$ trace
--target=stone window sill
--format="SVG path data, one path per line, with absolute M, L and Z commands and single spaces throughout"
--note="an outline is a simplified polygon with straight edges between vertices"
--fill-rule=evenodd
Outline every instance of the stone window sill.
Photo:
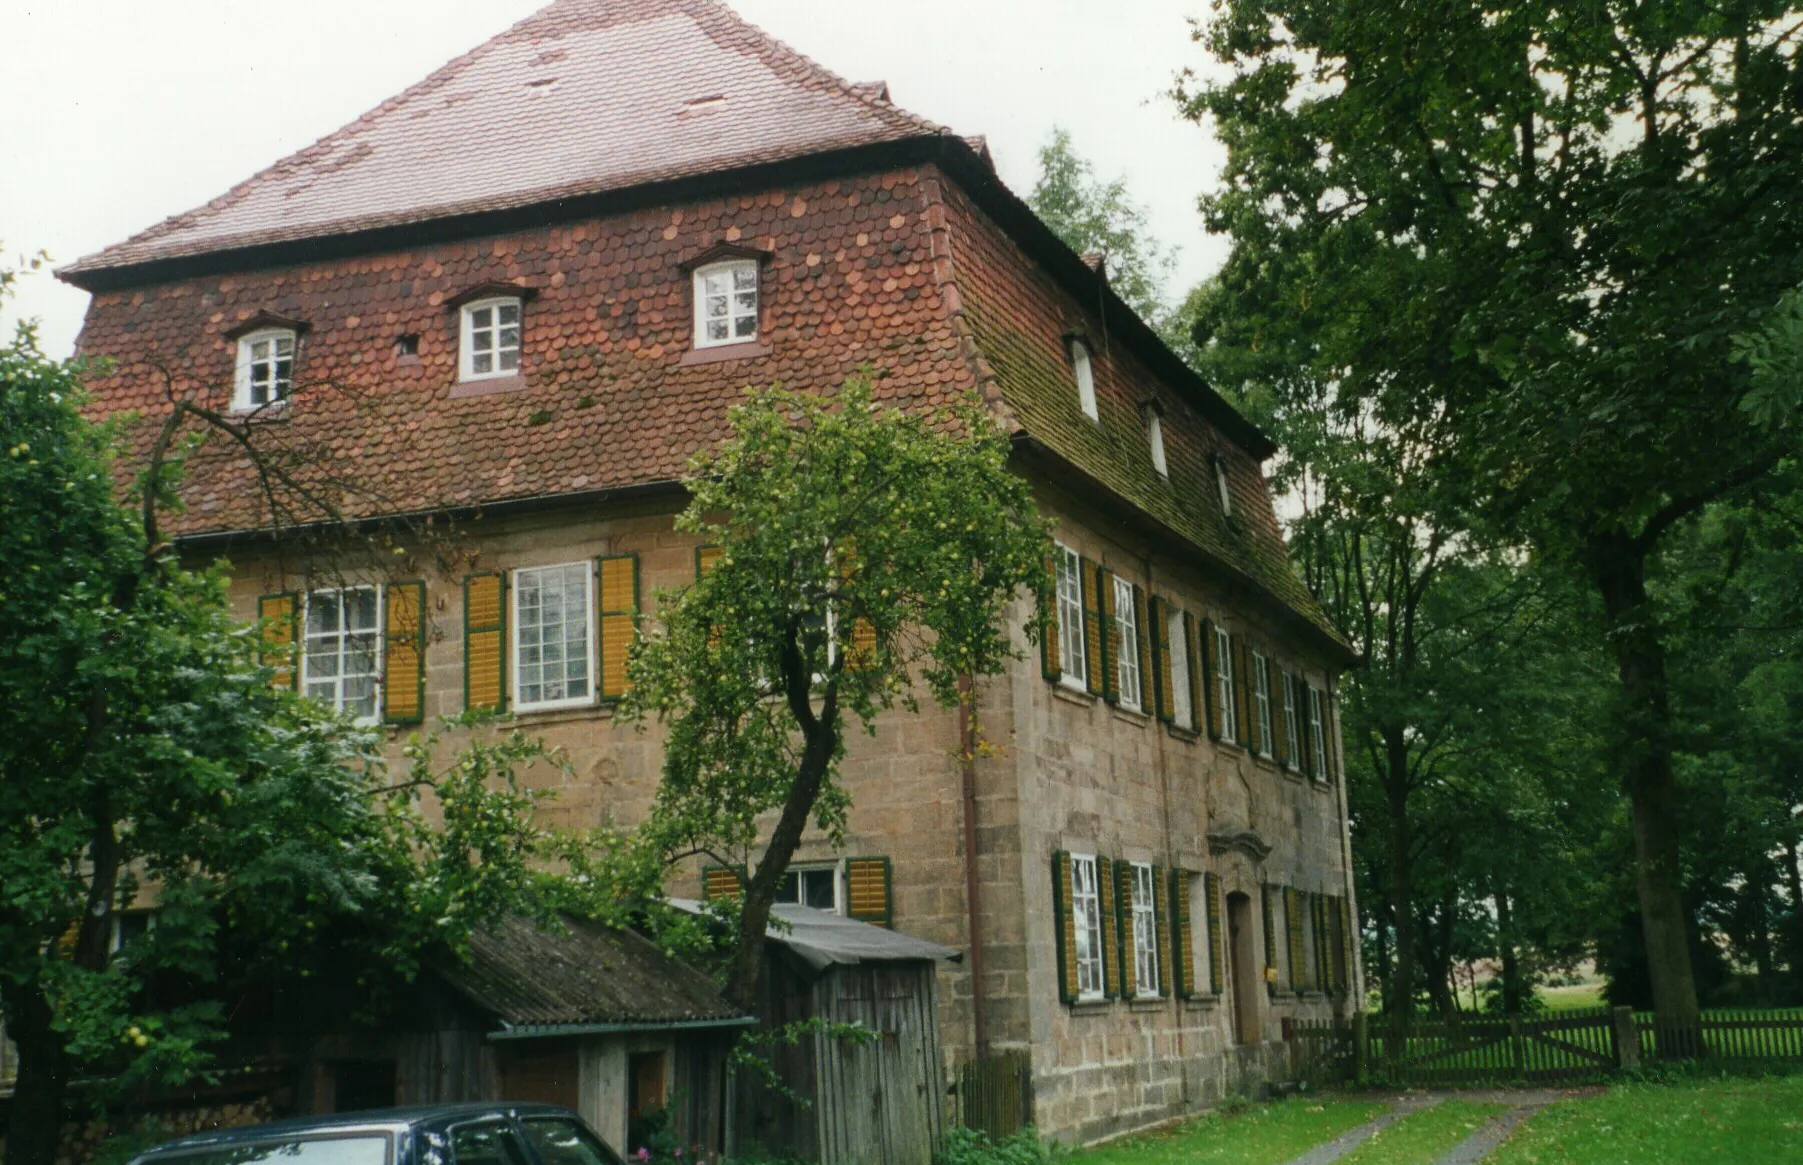
M 694 348 L 684 353 L 678 363 L 683 366 L 699 365 L 769 356 L 773 350 L 772 345 L 755 342 L 746 342 L 702 348 Z
M 612 718 L 613 706 L 611 702 L 599 702 L 590 704 L 560 708 L 519 712 L 514 714 L 511 719 L 515 725 L 540 726 L 575 721 Z
M 1106 999 L 1086 1000 L 1073 1003 L 1067 1005 L 1067 1009 L 1072 1016 L 1095 1016 L 1107 1014 L 1112 1008 L 1114 1001 Z
M 1191 743 L 1197 742 L 1202 734 L 1196 730 L 1188 729 L 1174 723 L 1165 725 L 1167 733 L 1176 739 Z
M 1111 710 L 1116 718 L 1137 726 L 1143 726 L 1151 721 L 1151 717 L 1143 712 L 1117 705 L 1111 705 Z
M 452 386 L 449 395 L 450 399 L 455 399 L 493 395 L 526 390 L 529 386 L 523 375 L 512 375 L 469 381 L 459 381 Z
M 1082 691 L 1066 686 L 1061 682 L 1051 684 L 1054 697 L 1084 708 L 1092 707 L 1098 702 L 1098 697 L 1086 691 Z
M 1134 999 L 1130 1001 L 1130 1010 L 1137 1013 L 1154 1012 L 1166 1010 L 1169 1000 L 1161 997 L 1144 999 Z
M 1213 1011 L 1221 1001 L 1221 996 L 1209 995 L 1207 996 L 1198 996 L 1183 1000 L 1185 1010 L 1192 1011 Z

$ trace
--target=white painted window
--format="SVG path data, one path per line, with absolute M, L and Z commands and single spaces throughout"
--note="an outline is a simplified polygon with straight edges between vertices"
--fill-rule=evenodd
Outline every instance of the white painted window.
M 1078 999 L 1083 1000 L 1101 999 L 1104 994 L 1104 979 L 1102 925 L 1097 872 L 1097 859 L 1092 855 L 1076 855 L 1071 856 L 1073 878 L 1072 913 L 1075 932 L 1078 987 Z
M 698 348 L 757 341 L 759 326 L 759 265 L 754 259 L 735 259 L 698 268 L 694 274 L 695 328 L 694 346 Z
M 1132 583 L 1117 576 L 1114 579 L 1114 617 L 1120 646 L 1117 670 L 1118 697 L 1121 704 L 1135 710 L 1143 709 L 1142 684 L 1138 645 L 1137 614 Z
M 262 329 L 239 338 L 233 408 L 239 410 L 256 409 L 279 403 L 287 398 L 291 392 L 296 333 L 288 329 Z
M 1312 753 L 1312 774 L 1315 780 L 1326 781 L 1326 746 L 1323 709 L 1324 701 L 1323 694 L 1319 688 L 1308 686 L 1308 709 L 1310 738 L 1313 746 Z
M 797 904 L 835 913 L 842 913 L 840 866 L 836 863 L 790 867 L 778 886 L 775 899 L 777 903 Z
M 1301 727 L 1295 692 L 1299 679 L 1286 671 L 1280 671 L 1287 748 L 1288 766 L 1299 771 L 1302 763 Z
M 1135 994 L 1139 996 L 1156 996 L 1158 992 L 1159 974 L 1156 914 L 1152 867 L 1146 863 L 1135 862 L 1130 864 L 1132 879 L 1131 915 L 1135 958 Z
M 362 722 L 374 722 L 379 715 L 380 673 L 383 646 L 380 631 L 381 587 L 372 585 L 312 591 L 306 594 L 302 651 L 303 693 Z
M 1054 554 L 1056 578 L 1061 680 L 1065 685 L 1081 690 L 1087 687 L 1087 647 L 1084 630 L 1081 582 L 1081 558 L 1073 549 L 1057 543 Z
M 521 712 L 591 703 L 595 648 L 591 615 L 592 561 L 516 570 L 512 590 L 515 621 L 515 702 Z
M 1227 631 L 1218 627 L 1215 631 L 1217 660 L 1219 664 L 1216 679 L 1221 715 L 1220 735 L 1225 741 L 1238 738 L 1237 712 L 1234 695 L 1234 663 L 1231 637 Z
M 1187 613 L 1167 609 L 1167 651 L 1171 664 L 1171 672 L 1174 720 L 1180 726 L 1193 729 L 1196 725 L 1191 692 L 1187 635 Z
M 1262 653 L 1255 651 L 1251 653 L 1252 671 L 1251 675 L 1253 712 L 1258 730 L 1260 755 L 1271 757 L 1274 748 L 1273 733 L 1273 720 L 1269 689 L 1269 665 L 1267 659 Z
M 1071 341 L 1071 357 L 1082 410 L 1091 420 L 1098 420 L 1099 416 L 1090 351 L 1084 341 L 1077 339 Z
M 1155 409 L 1149 409 L 1147 415 L 1147 428 L 1150 454 L 1153 466 L 1160 476 L 1168 478 L 1169 474 L 1164 439 L 1161 414 Z
M 487 379 L 518 374 L 520 365 L 521 343 L 521 301 L 515 297 L 499 297 L 479 300 L 463 305 L 460 353 L 460 378 L 465 381 Z
M 1226 465 L 1224 459 L 1217 455 L 1213 460 L 1213 467 L 1216 484 L 1218 500 L 1223 516 L 1231 516 L 1233 511 L 1231 493 Z

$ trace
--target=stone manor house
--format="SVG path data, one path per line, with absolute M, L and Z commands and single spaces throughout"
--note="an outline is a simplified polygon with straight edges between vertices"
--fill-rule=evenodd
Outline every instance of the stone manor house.
M 215 435 L 191 460 L 175 531 L 192 561 L 228 558 L 242 615 L 292 621 L 296 682 L 309 695 L 396 729 L 485 704 L 567 752 L 575 768 L 547 812 L 571 828 L 642 815 L 659 778 L 659 738 L 611 722 L 635 625 L 655 616 L 654 591 L 693 581 L 710 552 L 671 530 L 688 456 L 724 435 L 726 408 L 752 383 L 829 390 L 867 364 L 884 400 L 927 407 L 975 390 L 1012 436 L 1016 464 L 1057 524 L 1057 599 L 1044 644 L 979 691 L 983 729 L 996 748 L 963 762 L 958 712 L 896 713 L 851 745 L 845 776 L 855 799 L 843 852 L 808 838 L 785 896 L 962 951 L 937 973 L 944 1067 L 1011 1050 L 1030 1055 L 1038 1126 L 1067 1140 L 1090 1140 L 1181 1114 L 1254 1086 L 1276 1062 L 1282 1020 L 1344 1014 L 1360 994 L 1334 676 L 1355 661 L 1292 571 L 1261 467 L 1274 445 L 1183 364 L 1108 286 L 1104 262 L 1072 252 L 999 179 L 984 145 L 901 110 L 882 83 L 847 83 L 708 0 L 558 0 L 373 110 L 200 207 L 62 269 L 61 278 L 93 294 L 79 348 L 115 366 L 93 382 L 96 413 L 135 412 L 141 441 L 179 396 L 236 419 L 380 550 L 326 563 L 304 550 L 319 515 L 285 507 L 240 453 Z M 731 873 L 690 867 L 671 876 L 672 895 L 730 891 Z

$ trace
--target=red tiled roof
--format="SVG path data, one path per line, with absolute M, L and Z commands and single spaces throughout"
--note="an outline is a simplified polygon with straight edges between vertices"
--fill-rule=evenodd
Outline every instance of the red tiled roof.
M 200 254 L 506 209 L 843 149 L 942 133 L 941 127 L 892 106 L 885 84 L 850 84 L 752 26 L 716 0 L 558 0 L 337 131 L 250 178 L 215 200 L 69 265 L 60 274 L 76 284 L 87 273 Z

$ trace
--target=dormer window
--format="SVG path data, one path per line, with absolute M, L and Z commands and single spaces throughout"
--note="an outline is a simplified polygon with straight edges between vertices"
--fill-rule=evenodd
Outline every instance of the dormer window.
M 1070 342 L 1070 353 L 1082 412 L 1092 420 L 1099 420 L 1092 365 L 1089 349 L 1085 341 L 1080 338 L 1073 338 Z
M 241 336 L 238 341 L 238 355 L 233 407 L 239 410 L 259 409 L 283 402 L 291 393 L 296 331 L 286 328 L 263 328 Z
M 741 343 L 756 343 L 759 330 L 759 264 L 754 258 L 736 258 L 696 268 L 694 274 L 695 329 L 694 346 L 702 348 Z
M 1213 469 L 1217 490 L 1218 500 L 1224 517 L 1231 517 L 1233 512 L 1231 494 L 1226 466 L 1224 459 L 1217 455 L 1213 460 Z
M 1154 468 L 1161 477 L 1168 478 L 1169 473 L 1162 427 L 1162 414 L 1156 406 L 1146 408 L 1146 425 L 1150 456 Z
M 489 297 L 466 302 L 461 308 L 460 380 L 469 381 L 517 375 L 520 367 L 521 339 L 521 299 L 517 297 Z

